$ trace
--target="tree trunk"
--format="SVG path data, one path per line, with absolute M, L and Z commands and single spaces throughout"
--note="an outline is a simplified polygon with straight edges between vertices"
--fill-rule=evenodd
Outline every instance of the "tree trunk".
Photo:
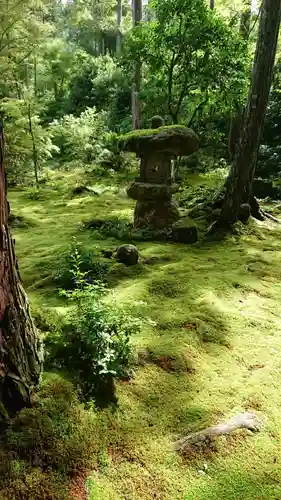
M 116 52 L 117 56 L 120 56 L 121 50 L 121 45 L 122 37 L 121 33 L 122 15 L 122 0 L 117 0 L 116 8 L 117 20 L 117 26 L 116 45 Z
M 215 4 L 215 0 L 210 0 L 210 9 L 213 10 L 214 10 Z
M 140 110 L 139 95 L 141 84 L 141 72 L 142 66 L 140 60 L 136 59 L 135 64 L 135 68 L 133 77 L 132 94 L 132 113 L 133 129 L 140 129 Z M 142 0 L 132 0 L 132 8 L 133 26 L 139 25 L 142 19 Z
M 4 167 L 4 142 L 3 125 L 0 121 L 0 220 L 1 224 L 0 235 L 0 423 L 15 415 L 20 409 L 32 405 L 34 389 L 38 383 L 42 364 L 42 355 L 36 330 L 30 315 L 28 301 L 20 281 L 14 249 L 14 245 L 8 225 L 9 207 L 6 195 L 6 183 Z
M 32 124 L 31 106 L 28 102 L 28 113 L 29 131 L 32 142 L 33 158 L 34 172 L 36 187 L 39 188 L 38 166 L 38 157 L 35 139 Z
M 263 0 L 259 30 L 252 76 L 252 81 L 248 97 L 247 105 L 245 111 L 242 130 L 235 156 L 226 184 L 226 193 L 219 223 L 223 225 L 233 224 L 238 220 L 240 207 L 241 203 L 250 203 L 252 186 L 259 147 L 270 90 L 273 74 L 274 63 L 276 52 L 281 15 L 281 0 Z
M 241 15 L 240 24 L 240 33 L 242 37 L 246 40 L 248 40 L 250 35 L 250 26 L 251 20 L 252 8 L 253 0 L 245 0 L 245 6 L 244 10 Z
M 237 107 L 234 116 L 231 117 L 229 134 L 228 139 L 228 147 L 229 157 L 230 161 L 233 161 L 235 153 L 235 149 L 238 142 L 242 126 L 243 111 L 242 107 Z M 240 34 L 244 40 L 248 40 L 250 33 L 250 27 L 252 7 L 252 0 L 245 0 L 245 8 L 241 15 L 240 24 Z
M 34 95 L 36 98 L 37 94 L 37 59 L 35 55 L 33 62 L 34 60 L 33 70 L 34 68 Z
M 238 106 L 237 106 L 235 111 L 230 121 L 230 126 L 228 138 L 228 146 L 229 160 L 232 162 L 234 158 L 235 154 L 236 147 L 239 140 L 240 135 L 243 122 L 243 108 Z

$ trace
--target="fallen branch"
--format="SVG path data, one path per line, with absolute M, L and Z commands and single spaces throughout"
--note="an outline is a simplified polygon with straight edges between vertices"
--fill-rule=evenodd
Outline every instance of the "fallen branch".
M 280 220 L 279 220 L 272 215 L 267 212 L 266 212 L 262 210 L 261 212 L 264 217 L 269 219 L 278 224 L 280 224 Z
M 253 413 L 246 412 L 235 416 L 227 421 L 205 429 L 201 431 L 193 433 L 177 441 L 175 445 L 176 450 L 182 452 L 195 451 L 193 450 L 210 445 L 213 440 L 218 437 L 223 435 L 227 435 L 238 429 L 246 429 L 252 432 L 257 432 L 261 430 L 262 426 L 261 420 Z

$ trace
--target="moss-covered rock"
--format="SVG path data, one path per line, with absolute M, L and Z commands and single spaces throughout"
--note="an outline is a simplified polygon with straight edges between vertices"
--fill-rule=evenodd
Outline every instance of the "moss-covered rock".
M 176 156 L 185 156 L 193 153 L 199 150 L 199 139 L 197 135 L 193 130 L 184 126 L 176 125 L 171 126 L 165 126 L 155 129 L 146 129 L 133 131 L 121 137 L 118 144 L 120 149 L 136 153 L 137 155 L 148 154 L 151 152 L 158 152 L 169 153 Z
M 196 226 L 192 220 L 188 217 L 184 217 L 175 223 L 172 228 L 172 240 L 181 243 L 188 243 L 186 244 L 196 243 L 198 240 L 198 231 Z
M 117 261 L 128 266 L 136 265 L 138 263 L 139 255 L 137 247 L 133 245 L 129 244 L 127 245 L 122 245 L 118 248 L 116 252 L 115 257 Z
M 239 214 L 239 220 L 244 223 L 246 223 L 249 219 L 251 215 L 251 208 L 249 204 L 245 203 L 240 205 Z

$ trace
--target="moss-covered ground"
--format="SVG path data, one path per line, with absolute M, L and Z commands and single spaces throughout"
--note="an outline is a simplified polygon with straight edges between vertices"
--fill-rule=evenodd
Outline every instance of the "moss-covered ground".
M 45 498 L 83 498 L 84 476 L 87 480 L 88 497 L 92 500 L 222 500 L 281 500 L 281 252 L 281 225 L 255 222 L 244 228 L 239 234 L 217 242 L 201 243 L 191 246 L 153 242 L 137 243 L 143 257 L 166 257 L 153 265 L 141 264 L 131 268 L 117 267 L 112 273 L 111 290 L 121 303 L 129 304 L 133 312 L 144 320 L 141 335 L 133 340 L 138 359 L 132 380 L 118 384 L 119 408 L 114 412 L 105 409 L 96 416 L 98 432 L 88 429 L 87 446 L 93 449 L 96 459 L 92 469 L 85 472 L 78 486 L 69 489 L 68 496 L 35 496 L 21 496 L 30 500 Z M 97 231 L 83 230 L 81 222 L 93 218 L 119 217 L 132 219 L 134 203 L 127 198 L 122 187 L 101 191 L 100 195 L 90 194 L 71 197 L 71 187 L 81 180 L 78 173 L 55 175 L 36 201 L 31 199 L 28 190 L 11 190 L 9 196 L 12 212 L 26 218 L 28 225 L 13 230 L 22 278 L 33 308 L 50 308 L 62 314 L 67 305 L 54 288 L 52 278 L 60 263 L 60 255 L 68 246 L 74 236 L 88 248 L 97 250 L 115 248 L 118 240 L 104 238 Z M 243 410 L 256 412 L 265 420 L 265 426 L 261 433 L 252 435 L 247 431 L 240 431 L 230 436 L 219 438 L 214 448 L 197 455 L 182 458 L 172 448 L 177 438 L 228 418 Z

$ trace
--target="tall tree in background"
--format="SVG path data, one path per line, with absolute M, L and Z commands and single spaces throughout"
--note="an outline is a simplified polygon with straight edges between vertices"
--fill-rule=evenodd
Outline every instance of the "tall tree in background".
M 235 223 L 239 218 L 240 207 L 242 203 L 247 203 L 251 204 L 251 193 L 260 142 L 269 95 L 272 80 L 281 16 L 281 0 L 263 0 L 258 38 L 252 75 L 252 80 L 243 121 L 243 127 L 233 163 L 226 184 L 226 193 L 222 210 L 219 222 L 222 225 L 227 225 Z
M 6 184 L 4 166 L 4 142 L 3 125 L 0 121 L 0 232 L 0 422 L 4 421 L 22 408 L 32 404 L 33 391 L 39 380 L 42 362 L 39 343 L 34 325 L 30 316 L 28 301 L 20 281 L 14 249 L 14 245 L 8 225 L 9 207 L 6 194 Z
M 133 129 L 140 129 L 140 110 L 139 95 L 141 83 L 141 69 L 142 67 L 140 59 L 137 57 L 135 62 L 135 66 L 133 78 L 132 93 L 132 111 Z M 133 25 L 134 27 L 139 25 L 142 19 L 142 0 L 132 0 L 132 9 Z
M 210 0 L 210 8 L 212 11 L 215 7 L 215 0 Z
M 250 35 L 250 23 L 251 19 L 252 9 L 253 0 L 245 0 L 244 4 L 244 8 L 240 19 L 240 33 L 242 37 L 246 40 L 248 40 Z
M 122 0 L 117 0 L 116 8 L 117 18 L 117 26 L 116 45 L 116 54 L 119 56 L 121 52 L 121 43 L 122 37 L 121 33 L 122 15 Z

